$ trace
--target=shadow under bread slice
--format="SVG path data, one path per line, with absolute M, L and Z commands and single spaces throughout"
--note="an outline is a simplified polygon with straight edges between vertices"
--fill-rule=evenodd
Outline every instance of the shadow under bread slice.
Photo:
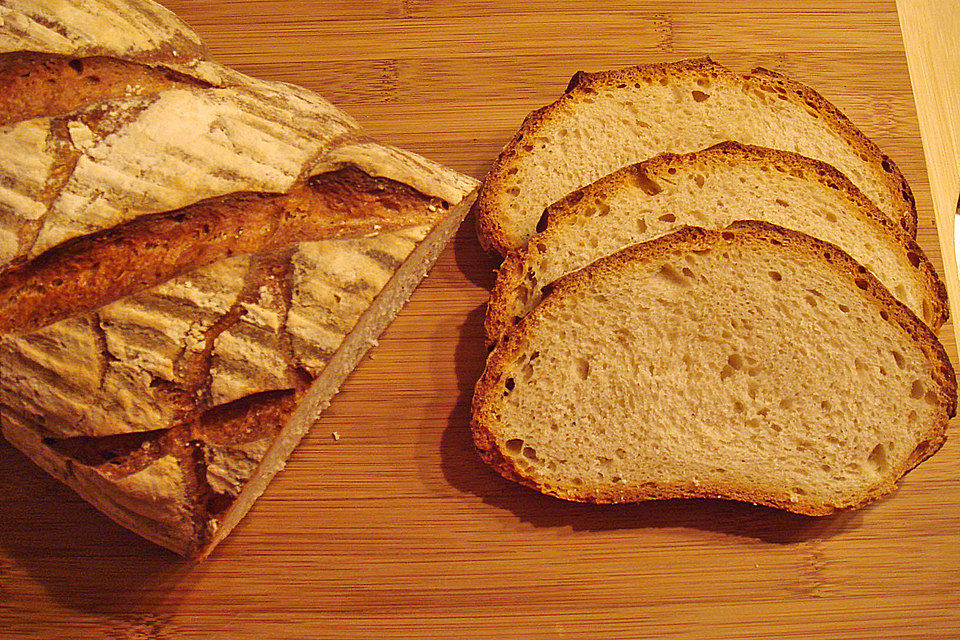
M 490 341 L 496 341 L 540 301 L 543 288 L 561 276 L 628 245 L 666 234 L 686 225 L 719 228 L 741 219 L 766 221 L 811 235 L 838 245 L 883 282 L 886 287 L 936 331 L 947 320 L 948 310 L 945 287 L 919 245 L 904 231 L 884 217 L 870 201 L 839 172 L 824 163 L 786 152 L 729 142 L 685 155 L 667 154 L 619 170 L 564 197 L 545 211 L 539 231 L 525 248 L 507 256 L 501 267 L 487 310 L 486 329 Z
M 626 502 L 665 498 L 712 497 L 745 501 L 812 515 L 858 507 L 891 491 L 901 476 L 937 451 L 944 441 L 947 422 L 956 412 L 956 380 L 948 357 L 930 328 L 893 297 L 874 276 L 833 244 L 764 222 L 742 221 L 716 231 L 690 227 L 617 252 L 557 281 L 540 304 L 498 343 L 490 355 L 474 396 L 472 430 L 480 455 L 503 476 L 563 499 L 593 502 Z

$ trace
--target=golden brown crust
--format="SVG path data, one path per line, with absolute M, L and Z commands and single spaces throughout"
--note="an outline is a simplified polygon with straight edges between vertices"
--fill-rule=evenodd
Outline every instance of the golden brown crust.
M 475 445 L 482 459 L 505 477 L 547 494 L 568 500 L 601 503 L 696 497 L 725 498 L 770 506 L 808 515 L 826 515 L 838 509 L 858 508 L 892 491 L 898 478 L 938 451 L 944 442 L 948 420 L 957 414 L 957 386 L 955 374 L 946 352 L 929 327 L 904 305 L 895 299 L 879 281 L 839 248 L 827 242 L 765 222 L 739 221 L 722 230 L 707 230 L 689 226 L 647 242 L 625 248 L 557 281 L 534 312 L 527 316 L 511 331 L 505 335 L 490 354 L 483 374 L 476 386 L 472 406 L 471 429 Z M 705 250 L 721 244 L 746 242 L 781 246 L 787 249 L 820 256 L 867 294 L 883 318 L 906 331 L 934 365 L 933 372 L 937 385 L 936 400 L 946 416 L 937 424 L 931 425 L 910 458 L 870 492 L 851 504 L 832 505 L 813 502 L 807 496 L 791 496 L 781 489 L 757 486 L 725 486 L 700 489 L 694 482 L 652 487 L 624 487 L 615 489 L 547 486 L 522 471 L 500 450 L 494 431 L 500 418 L 497 409 L 516 357 L 525 347 L 541 318 L 566 297 L 590 288 L 591 282 L 619 272 L 633 263 L 644 264 L 680 250 Z
M 350 167 L 316 176 L 285 194 L 238 194 L 210 199 L 179 210 L 147 216 L 101 232 L 66 241 L 30 261 L 11 264 L 0 272 L 0 333 L 25 333 L 72 315 L 84 313 L 220 259 L 238 254 L 255 254 L 307 241 L 360 236 L 414 225 L 434 223 L 443 215 L 446 204 L 392 180 L 371 177 Z
M 502 182 L 508 178 L 512 163 L 527 152 L 523 148 L 524 139 L 536 133 L 543 122 L 558 116 L 588 93 L 596 93 L 600 88 L 622 88 L 641 81 L 693 73 L 703 75 L 721 76 L 744 83 L 758 86 L 787 100 L 802 103 L 822 117 L 863 157 L 876 167 L 878 175 L 884 175 L 891 192 L 898 194 L 900 205 L 897 222 L 912 236 L 916 235 L 917 215 L 914 197 L 902 173 L 893 161 L 860 131 L 832 104 L 810 87 L 759 67 L 747 74 L 738 74 L 705 57 L 669 63 L 657 63 L 595 73 L 577 72 L 571 80 L 565 92 L 558 100 L 531 113 L 526 117 L 514 137 L 505 145 L 484 181 L 475 209 L 478 235 L 484 248 L 504 255 L 519 248 L 504 229 L 502 220 L 494 202 L 494 194 L 502 188 Z
M 167 481 L 180 484 L 179 493 L 184 496 L 193 533 L 188 540 L 179 540 L 177 546 L 190 549 L 185 555 L 195 554 L 205 545 L 210 534 L 207 523 L 229 507 L 233 497 L 218 492 L 207 480 L 208 452 L 212 450 L 228 451 L 259 440 L 276 438 L 310 382 L 309 377 L 304 377 L 302 385 L 297 389 L 261 393 L 245 397 L 231 403 L 202 411 L 197 406 L 185 421 L 175 427 L 156 431 L 93 437 L 51 438 L 37 439 L 33 449 L 44 457 L 58 459 L 64 471 L 62 479 L 79 491 L 75 478 L 79 475 L 93 476 L 121 487 L 125 479 L 151 469 L 162 459 L 174 458 L 181 473 L 179 480 L 170 475 Z M 130 525 L 121 509 L 106 509 L 109 515 L 126 527 Z M 8 421 L 12 411 L 5 407 L 4 415 Z M 182 553 L 181 547 L 173 549 Z
M 876 229 L 878 237 L 889 236 L 894 244 L 901 245 L 924 288 L 929 309 L 924 318 L 935 331 L 949 318 L 949 308 L 945 286 L 923 250 L 909 233 L 889 220 L 866 196 L 841 173 L 829 164 L 790 152 L 727 141 L 699 151 L 686 154 L 664 153 L 645 161 L 624 167 L 567 195 L 546 209 L 544 213 L 544 225 L 524 248 L 508 253 L 500 267 L 485 316 L 485 331 L 489 342 L 494 342 L 518 322 L 528 304 L 524 300 L 525 296 L 535 303 L 537 292 L 529 287 L 527 273 L 534 274 L 534 264 L 556 234 L 572 232 L 561 227 L 575 212 L 575 205 L 584 199 L 599 195 L 609 189 L 619 189 L 638 183 L 652 196 L 660 190 L 656 182 L 673 168 L 684 164 L 723 157 L 738 163 L 759 163 L 769 166 L 776 165 L 842 193 L 863 219 Z
M 52 117 L 84 109 L 93 104 L 132 95 L 145 96 L 180 87 L 204 86 L 200 81 L 170 70 L 107 57 L 77 57 L 31 52 L 0 53 L 0 86 L 4 89 L 0 94 L 0 126 L 37 117 Z
M 463 209 L 447 210 L 472 190 L 475 181 L 419 156 L 367 139 L 352 118 L 307 89 L 252 79 L 205 59 L 203 44 L 177 17 L 149 0 L 77 0 L 71 3 L 26 3 L 0 24 L 0 125 L 20 147 L 7 147 L 12 158 L 25 149 L 37 153 L 6 181 L 23 206 L 6 214 L 5 260 L 21 258 L 0 272 L 0 332 L 24 332 L 132 295 L 134 299 L 88 317 L 96 358 L 86 361 L 61 344 L 38 346 L 38 360 L 5 381 L 5 409 L 26 418 L 4 432 L 14 444 L 108 515 L 139 534 L 183 554 L 207 553 L 233 524 L 217 525 L 229 505 L 237 520 L 282 465 L 275 457 L 267 470 L 258 467 L 268 449 L 285 449 L 284 460 L 323 406 L 300 401 L 314 377 L 327 383 L 315 392 L 331 397 L 372 341 L 390 322 L 462 221 Z M 158 431 L 109 437 L 43 438 L 57 408 L 45 374 L 69 390 L 101 356 L 105 363 L 123 362 L 120 382 L 92 373 L 84 390 L 104 391 L 104 406 L 80 392 L 65 403 L 94 415 L 84 433 L 107 432 L 139 412 L 126 410 L 125 400 L 141 391 L 161 407 Z M 154 285 L 237 254 L 255 254 L 235 271 L 212 264 L 194 288 L 187 276 L 184 295 L 155 292 Z M 353 259 L 353 271 L 308 293 L 300 289 L 302 271 L 328 276 Z M 185 320 L 187 333 L 157 331 L 130 353 L 124 349 L 154 319 L 166 329 Z M 9 346 L 17 358 L 35 345 L 16 337 Z M 142 365 L 159 354 L 162 372 Z M 148 411 L 136 428 L 154 428 Z M 292 412 L 311 412 L 291 426 Z M 27 380 L 40 398 L 38 403 L 24 388 Z M 27 258 L 66 238 L 73 238 L 35 257 Z M 344 237 L 357 242 L 309 243 Z M 335 372 L 323 368 L 332 361 L 343 363 Z M 77 329 L 67 322 L 59 336 Z

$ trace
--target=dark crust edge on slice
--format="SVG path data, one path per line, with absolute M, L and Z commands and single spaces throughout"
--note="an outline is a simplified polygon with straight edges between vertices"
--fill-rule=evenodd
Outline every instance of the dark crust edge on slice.
M 948 420 L 956 415 L 957 387 L 955 373 L 945 350 L 930 328 L 907 307 L 894 298 L 877 279 L 842 250 L 828 242 L 765 222 L 740 220 L 723 229 L 709 230 L 688 226 L 650 241 L 625 248 L 557 281 L 538 307 L 505 336 L 488 357 L 484 372 L 476 386 L 471 409 L 471 430 L 475 446 L 481 458 L 504 477 L 546 494 L 567 500 L 594 503 L 616 503 L 675 498 L 724 498 L 779 508 L 807 515 L 826 515 L 839 510 L 858 508 L 889 493 L 903 475 L 937 452 L 945 441 Z M 920 347 L 932 364 L 938 387 L 938 404 L 945 409 L 945 418 L 930 427 L 907 462 L 856 502 L 836 506 L 816 503 L 803 496 L 794 501 L 763 490 L 759 492 L 733 487 L 713 491 L 688 483 L 645 490 L 640 488 L 586 492 L 571 488 L 548 487 L 524 474 L 499 448 L 490 427 L 498 421 L 491 411 L 501 396 L 502 379 L 509 369 L 507 364 L 528 342 L 528 334 L 535 330 L 543 309 L 550 309 L 562 297 L 589 287 L 592 281 L 618 271 L 633 261 L 650 262 L 673 251 L 710 248 L 729 239 L 785 246 L 819 254 L 836 269 L 850 278 L 887 317 L 887 321 L 898 324 Z

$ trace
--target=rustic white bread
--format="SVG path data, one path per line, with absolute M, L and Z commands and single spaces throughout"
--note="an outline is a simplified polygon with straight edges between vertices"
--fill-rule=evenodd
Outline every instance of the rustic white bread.
M 740 219 L 761 220 L 806 233 L 837 245 L 863 265 L 935 331 L 946 321 L 948 310 L 945 287 L 919 245 L 904 230 L 888 221 L 842 174 L 826 164 L 791 153 L 729 142 L 685 155 L 662 154 L 650 160 L 625 167 L 565 197 L 548 208 L 542 220 L 543 228 L 524 248 L 507 256 L 500 268 L 487 310 L 486 329 L 489 339 L 494 342 L 540 301 L 542 289 L 558 278 L 626 246 L 665 234 L 687 225 L 718 229 Z
M 644 65 L 616 71 L 575 75 L 564 95 L 555 102 L 529 115 L 499 156 L 486 178 L 475 208 L 481 242 L 503 254 L 527 244 L 545 208 L 568 193 L 626 165 L 645 160 L 663 152 L 686 153 L 728 140 L 790 151 L 828 163 L 846 175 L 893 222 L 915 236 L 916 212 L 912 194 L 898 167 L 833 106 L 811 88 L 759 67 L 746 75 L 734 73 L 706 58 L 667 64 Z
M 540 305 L 503 338 L 490 355 L 474 397 L 472 429 L 476 446 L 484 459 L 506 477 L 560 498 L 596 502 L 620 502 L 679 497 L 719 497 L 773 506 L 813 515 L 859 506 L 891 491 L 902 475 L 938 450 L 956 406 L 956 379 L 947 355 L 931 330 L 863 268 L 834 245 L 765 222 L 738 222 L 723 230 L 685 229 L 623 250 L 559 280 Z
M 41 3 L 18 0 L 0 8 L 0 265 L 0 418 L 5 438 L 113 519 L 149 539 L 187 556 L 206 555 L 240 520 L 357 363 L 402 306 L 469 211 L 476 181 L 418 156 L 368 139 L 353 119 L 317 95 L 295 86 L 252 79 L 205 59 L 201 41 L 173 15 L 152 2 Z

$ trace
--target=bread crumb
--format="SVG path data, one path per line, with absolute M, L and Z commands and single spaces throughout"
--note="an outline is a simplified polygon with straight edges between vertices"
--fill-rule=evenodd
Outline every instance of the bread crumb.
M 93 132 L 84 123 L 77 121 L 70 121 L 67 126 L 71 142 L 75 148 L 82 152 L 85 151 L 94 145 L 95 139 Z
M 334 441 L 339 441 L 340 439 L 340 434 L 337 432 L 335 431 L 331 434 Z
M 368 345 L 372 347 L 376 347 L 379 345 L 379 341 L 377 339 L 373 338 L 368 338 L 366 341 Z

